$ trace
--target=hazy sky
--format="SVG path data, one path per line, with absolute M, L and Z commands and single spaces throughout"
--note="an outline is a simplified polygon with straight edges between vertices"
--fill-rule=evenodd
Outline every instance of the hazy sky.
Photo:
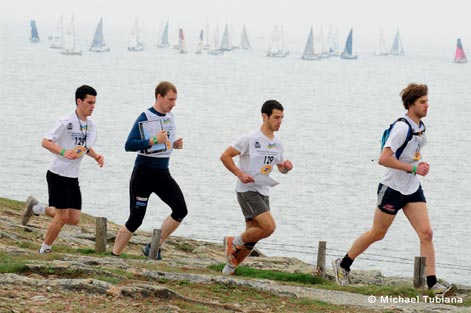
M 368 45 L 377 45 L 379 30 L 383 29 L 386 38 L 392 37 L 396 29 L 400 29 L 405 46 L 417 46 L 442 42 L 453 46 L 456 38 L 461 37 L 465 46 L 471 47 L 471 1 L 467 0 L 396 0 L 392 1 L 374 0 L 282 0 L 240 0 L 236 1 L 214 0 L 172 0 L 168 1 L 146 0 L 127 1 L 123 0 L 83 0 L 79 1 L 57 0 L 16 0 L 0 2 L 0 16 L 2 23 L 22 24 L 33 18 L 37 20 L 43 31 L 52 32 L 53 26 L 62 14 L 65 18 L 73 14 L 78 28 L 94 28 L 99 18 L 103 17 L 109 30 L 118 27 L 129 29 L 135 17 L 140 18 L 148 29 L 154 29 L 164 21 L 168 20 L 172 23 L 195 33 L 207 23 L 232 23 L 236 29 L 245 23 L 251 36 L 269 36 L 274 24 L 283 24 L 287 40 L 306 38 L 310 26 L 319 27 L 338 26 L 341 42 L 351 26 L 354 28 L 354 35 L 358 42 Z

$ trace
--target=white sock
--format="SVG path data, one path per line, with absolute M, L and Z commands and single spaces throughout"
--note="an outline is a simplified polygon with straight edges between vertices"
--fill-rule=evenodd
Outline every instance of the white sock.
M 41 247 L 40 249 L 40 253 L 44 253 L 45 250 L 50 250 L 52 249 L 52 245 L 48 245 L 43 242 Z
M 233 245 L 238 246 L 243 246 L 244 244 L 244 242 L 242 240 L 240 235 L 239 235 L 235 237 L 234 236 Z
M 32 208 L 33 213 L 39 215 L 44 215 L 45 213 L 46 206 L 43 205 L 38 203 L 39 204 L 34 205 Z

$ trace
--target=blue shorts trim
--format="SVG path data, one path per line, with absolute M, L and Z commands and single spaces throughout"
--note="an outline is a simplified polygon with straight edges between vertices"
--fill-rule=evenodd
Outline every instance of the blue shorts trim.
M 415 193 L 408 195 L 404 195 L 397 191 L 387 186 L 380 183 L 378 187 L 377 193 L 378 197 L 377 205 L 379 209 L 383 212 L 387 214 L 394 215 L 406 205 L 409 203 L 418 202 L 422 202 L 427 203 L 421 186 L 421 184 Z

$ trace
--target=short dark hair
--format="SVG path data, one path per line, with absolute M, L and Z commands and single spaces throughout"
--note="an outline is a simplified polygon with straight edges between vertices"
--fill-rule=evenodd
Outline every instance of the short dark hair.
M 175 85 L 167 81 L 162 81 L 156 86 L 155 91 L 155 97 L 157 100 L 157 96 L 160 95 L 163 97 L 171 90 L 172 91 L 177 94 L 177 90 Z
M 262 115 L 263 113 L 267 114 L 268 117 L 270 117 L 273 112 L 273 110 L 277 109 L 278 110 L 283 111 L 284 109 L 281 103 L 276 100 L 267 100 L 262 106 L 261 111 Z
M 426 84 L 423 84 L 409 83 L 409 85 L 401 91 L 400 95 L 402 99 L 403 103 L 405 109 L 408 110 L 409 106 L 415 103 L 416 100 L 423 96 L 424 96 L 428 94 L 428 88 Z
M 86 85 L 82 85 L 76 89 L 75 96 L 75 100 L 77 105 L 77 99 L 79 99 L 83 101 L 86 97 L 87 95 L 96 96 L 97 96 L 97 92 L 96 91 L 93 87 Z

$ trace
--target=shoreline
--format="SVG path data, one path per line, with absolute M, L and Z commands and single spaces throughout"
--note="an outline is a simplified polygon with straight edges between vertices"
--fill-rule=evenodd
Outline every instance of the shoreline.
M 397 277 L 385 277 L 378 271 L 352 271 L 352 287 L 336 287 L 332 282 L 332 274 L 328 267 L 325 281 L 329 286 L 282 283 L 271 280 L 247 277 L 238 275 L 226 276 L 210 268 L 225 261 L 222 243 L 215 243 L 182 237 L 171 237 L 163 247 L 163 261 L 147 260 L 141 253 L 141 247 L 151 239 L 151 232 L 137 231 L 121 258 L 111 257 L 110 252 L 118 226 L 108 221 L 107 244 L 107 254 L 93 254 L 95 231 L 95 217 L 83 213 L 81 223 L 77 226 L 65 226 L 53 249 L 53 253 L 41 256 L 37 251 L 50 218 L 34 216 L 26 227 L 21 225 L 23 202 L 0 198 L 1 223 L 0 230 L 0 252 L 3 257 L 12 257 L 22 259 L 26 267 L 25 273 L 1 273 L 4 288 L 34 291 L 43 286 L 57 289 L 61 285 L 60 293 L 67 289 L 62 282 L 64 278 L 71 283 L 79 285 L 77 289 L 94 294 L 86 288 L 91 284 L 106 295 L 115 290 L 115 297 L 122 299 L 132 289 L 141 296 L 146 293 L 139 288 L 151 288 L 155 294 L 162 284 L 176 292 L 183 282 L 201 290 L 210 286 L 236 286 L 274 295 L 280 303 L 300 298 L 324 302 L 330 305 L 346 307 L 340 310 L 357 312 L 381 310 L 392 307 L 407 312 L 435 309 L 445 309 L 452 312 L 471 310 L 471 287 L 458 285 L 454 302 L 426 301 L 421 297 L 412 303 L 416 296 L 408 295 L 375 295 L 377 302 L 369 302 L 368 296 L 357 292 L 364 288 L 380 288 L 387 286 L 406 289 L 412 286 L 412 279 Z M 295 258 L 280 257 L 250 256 L 242 266 L 255 270 L 305 274 L 316 276 L 315 267 Z M 203 296 L 198 299 L 208 303 L 200 305 L 226 310 L 209 302 Z M 210 292 L 210 299 L 224 296 L 225 292 Z M 195 298 L 195 290 L 191 290 L 185 297 Z M 270 305 L 270 302 L 261 301 L 260 307 Z M 122 278 L 132 274 L 132 280 Z M 47 269 L 53 271 L 53 275 L 47 274 Z M 178 301 L 188 302 L 175 296 Z M 137 278 L 143 281 L 136 285 Z M 153 286 L 142 287 L 143 283 Z M 0 299 L 5 296 L 0 291 Z M 115 279 L 122 282 L 113 283 Z

